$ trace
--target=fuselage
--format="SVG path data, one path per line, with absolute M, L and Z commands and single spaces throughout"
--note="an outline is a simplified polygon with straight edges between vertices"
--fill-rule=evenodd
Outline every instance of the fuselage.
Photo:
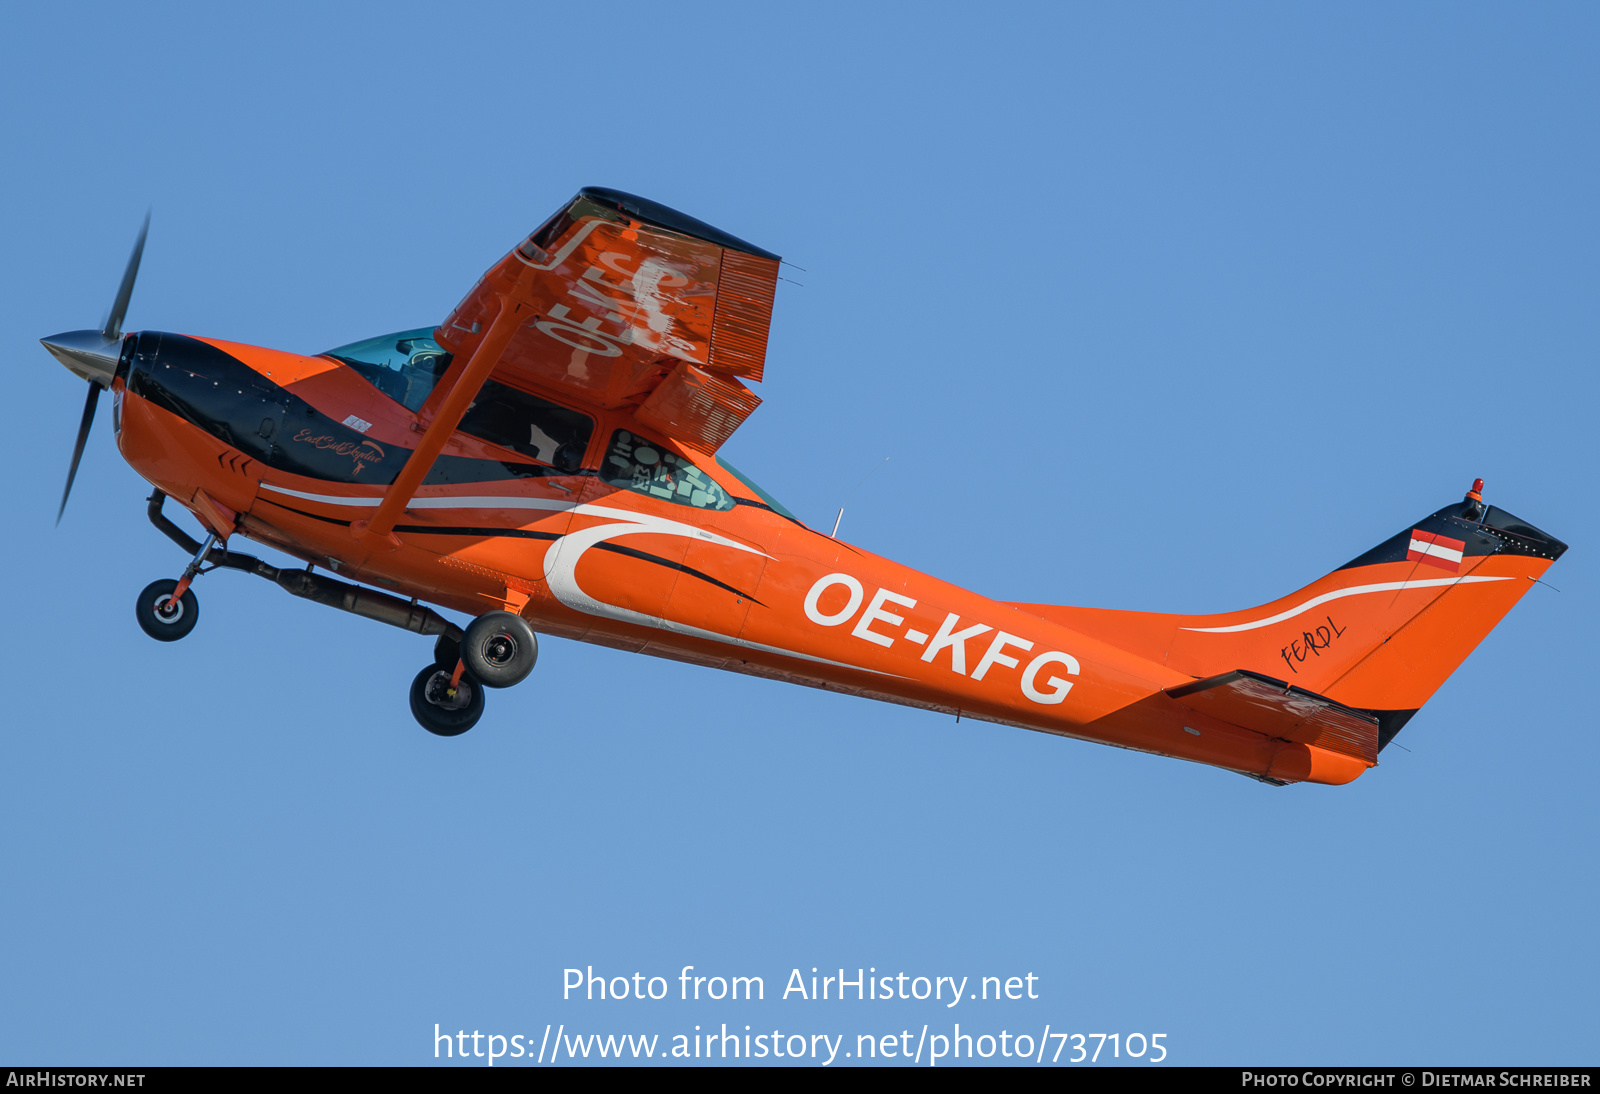
M 224 538 L 235 532 L 352 579 L 472 615 L 497 607 L 514 611 L 548 634 L 994 722 L 1178 757 L 1282 781 L 1348 782 L 1369 766 L 1358 759 L 1254 733 L 1179 707 L 1162 692 L 1193 677 L 1082 632 L 926 575 L 805 527 L 718 459 L 655 436 L 626 412 L 567 411 L 512 436 L 487 410 L 457 429 L 388 539 L 354 535 L 351 527 L 372 513 L 427 426 L 426 398 L 380 388 L 363 372 L 336 357 L 302 355 L 213 340 L 146 332 L 128 336 L 113 386 L 118 446 L 132 468 Z M 554 394 L 530 392 L 545 408 L 557 404 Z

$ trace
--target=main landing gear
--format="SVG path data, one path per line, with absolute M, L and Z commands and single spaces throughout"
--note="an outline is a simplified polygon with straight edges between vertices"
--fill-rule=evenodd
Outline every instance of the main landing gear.
M 304 570 L 278 569 L 252 556 L 227 550 L 213 534 L 200 544 L 162 514 L 165 494 L 156 490 L 149 499 L 148 517 L 157 529 L 193 556 L 180 579 L 154 581 L 139 594 L 136 609 L 139 626 L 155 640 L 171 642 L 189 635 L 198 621 L 198 602 L 190 586 L 196 577 L 220 568 L 239 569 L 273 582 L 293 595 L 420 634 L 436 636 L 433 663 L 417 675 L 410 688 L 410 707 L 417 721 L 432 734 L 455 737 L 474 726 L 483 713 L 485 688 L 509 687 L 523 680 L 533 670 L 538 654 L 536 635 L 526 621 L 511 611 L 491 611 L 476 618 L 464 631 L 429 608 L 411 601 Z
M 423 728 L 438 736 L 449 737 L 464 733 L 476 724 L 485 709 L 484 688 L 460 669 L 458 660 L 456 669 L 434 663 L 426 667 L 414 678 L 410 690 L 410 707 L 414 717 Z
M 479 720 L 485 707 L 484 689 L 508 687 L 520 682 L 530 673 L 537 660 L 537 639 L 529 624 L 519 616 L 507 611 L 491 611 L 474 619 L 458 640 L 442 634 L 436 642 L 434 661 L 414 678 L 410 692 L 410 707 L 415 718 L 426 730 L 441 736 L 455 736 L 467 731 Z

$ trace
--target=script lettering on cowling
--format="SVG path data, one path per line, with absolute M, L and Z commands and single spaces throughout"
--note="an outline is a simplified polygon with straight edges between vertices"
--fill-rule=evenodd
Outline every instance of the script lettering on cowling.
M 326 434 L 313 434 L 311 429 L 303 428 L 293 438 L 294 442 L 309 444 L 318 449 L 351 457 L 355 464 L 353 474 L 359 474 L 366 464 L 380 462 L 385 456 L 384 450 L 375 442 L 368 440 L 357 442 L 345 440 Z

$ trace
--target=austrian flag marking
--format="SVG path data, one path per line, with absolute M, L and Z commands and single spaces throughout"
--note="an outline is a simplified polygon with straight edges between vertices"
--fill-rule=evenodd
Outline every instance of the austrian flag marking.
M 1411 530 L 1407 560 L 1420 562 L 1456 573 L 1460 571 L 1465 545 L 1464 541 L 1426 532 L 1418 529 Z

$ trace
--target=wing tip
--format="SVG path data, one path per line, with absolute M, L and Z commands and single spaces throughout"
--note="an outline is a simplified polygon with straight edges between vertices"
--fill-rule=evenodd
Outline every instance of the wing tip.
M 581 188 L 577 196 L 610 206 L 648 224 L 705 241 L 721 247 L 781 262 L 780 256 L 750 243 L 705 222 L 658 202 L 622 191 L 604 187 L 586 186 Z

